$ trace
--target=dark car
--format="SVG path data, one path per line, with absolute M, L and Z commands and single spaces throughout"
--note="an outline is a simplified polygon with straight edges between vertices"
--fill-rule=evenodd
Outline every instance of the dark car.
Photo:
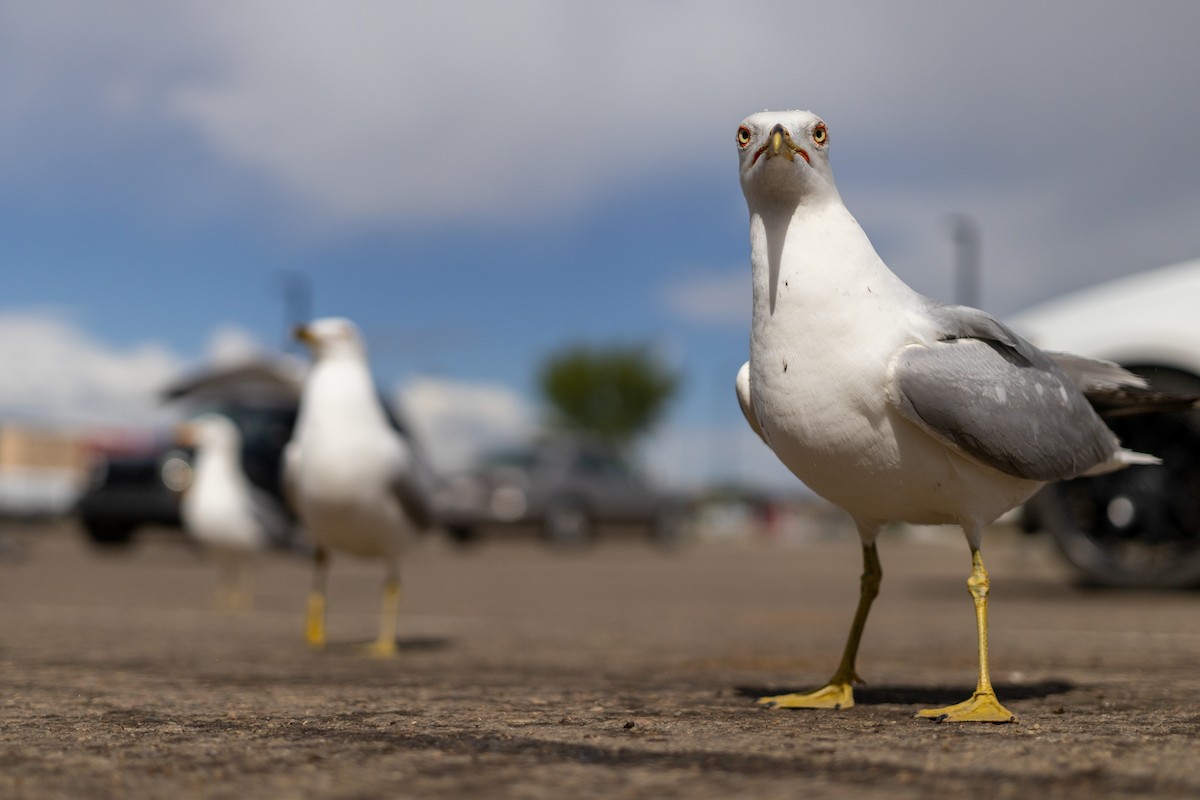
M 242 468 L 253 485 L 278 500 L 285 513 L 294 518 L 285 501 L 282 483 L 282 458 L 296 421 L 302 383 L 296 367 L 285 362 L 268 360 L 203 371 L 185 377 L 163 391 L 163 400 L 185 404 L 188 416 L 212 411 L 229 417 L 239 428 L 242 438 Z M 117 545 L 129 542 L 140 527 L 151 525 L 181 528 L 178 500 L 191 479 L 191 450 L 166 440 L 142 453 L 97 454 L 90 485 L 79 500 L 75 510 L 88 537 L 97 544 Z M 396 411 L 383 401 L 384 408 L 393 427 L 408 439 L 421 466 L 429 461 Z M 294 541 L 278 543 L 290 547 Z
M 1162 458 L 1161 466 L 1135 466 L 1108 474 L 1049 484 L 1025 506 L 1025 523 L 1031 530 L 1044 529 L 1087 582 L 1105 587 L 1200 587 L 1200 410 L 1110 418 L 1110 425 L 1125 447 Z M 1132 275 L 1075 292 L 1022 313 L 1012 320 L 1013 326 L 1039 346 L 1112 361 L 1145 378 L 1158 391 L 1200 396 L 1200 318 L 1195 305 L 1200 292 L 1200 263 L 1199 259 Z
M 634 524 L 644 526 L 654 541 L 664 545 L 674 545 L 681 537 L 686 509 L 682 500 L 656 489 L 614 450 L 596 442 L 570 438 L 547 440 L 529 447 L 499 451 L 486 456 L 475 470 L 445 480 L 434 498 L 436 507 L 445 529 L 456 539 L 464 543 L 477 537 L 484 528 L 496 526 L 536 525 L 549 542 L 563 546 L 580 546 L 592 540 L 599 524 Z
M 182 527 L 179 512 L 180 493 L 190 484 L 192 451 L 167 440 L 149 452 L 138 454 L 96 454 L 89 486 L 77 503 L 77 515 L 88 537 L 99 545 L 118 545 L 130 542 L 138 529 L 144 526 Z M 208 408 L 232 419 L 243 434 L 242 467 L 251 483 L 283 503 L 280 479 L 282 451 L 290 437 L 296 418 L 296 406 L 230 404 Z

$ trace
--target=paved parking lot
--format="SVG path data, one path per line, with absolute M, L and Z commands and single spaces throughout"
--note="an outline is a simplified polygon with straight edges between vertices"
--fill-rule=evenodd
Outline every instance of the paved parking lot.
M 215 567 L 169 533 L 145 537 L 127 553 L 96 553 L 70 527 L 9 526 L 0 536 L 0 797 L 295 797 L 727 798 L 732 797 L 1200 797 L 1200 619 L 1197 593 L 1114 593 L 1079 589 L 1043 543 L 1006 530 L 993 531 L 984 551 L 992 577 L 993 674 L 1002 699 L 1022 720 L 1011 726 L 948 726 L 912 718 L 919 707 L 964 699 L 974 685 L 974 622 L 965 582 L 970 561 L 960 535 L 889 536 L 881 541 L 885 581 L 864 641 L 859 670 L 867 680 L 855 709 L 833 713 L 766 711 L 754 706 L 753 693 L 822 683 L 836 663 L 857 594 L 859 547 L 853 538 L 793 544 L 704 544 L 666 555 L 639 541 L 605 542 L 584 555 L 551 553 L 532 542 L 490 542 L 465 552 L 431 539 L 407 561 L 401 657 L 387 662 L 365 658 L 354 647 L 374 636 L 381 569 L 371 563 L 335 559 L 330 591 L 330 649 L 314 654 L 303 646 L 300 625 L 309 567 L 297 557 L 273 553 L 259 564 L 255 609 L 233 616 L 212 607 Z

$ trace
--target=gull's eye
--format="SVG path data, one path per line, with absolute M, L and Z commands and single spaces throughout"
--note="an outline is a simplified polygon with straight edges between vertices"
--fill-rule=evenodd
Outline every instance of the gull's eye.
M 751 142 L 751 130 L 745 125 L 739 127 L 736 135 L 736 139 L 739 147 L 744 148 Z
M 826 126 L 823 124 L 818 124 L 813 128 L 812 137 L 813 141 L 818 145 L 823 145 L 827 142 L 828 136 Z

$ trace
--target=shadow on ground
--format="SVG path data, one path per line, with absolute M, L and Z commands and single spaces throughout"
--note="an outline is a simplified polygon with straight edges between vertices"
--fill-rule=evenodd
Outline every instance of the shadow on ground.
M 449 637 L 421 636 L 400 637 L 395 641 L 400 652 L 426 652 L 443 650 L 453 645 L 453 639 Z M 327 643 L 321 651 L 332 654 L 362 656 L 365 649 L 371 645 L 371 641 L 341 642 Z
M 970 696 L 974 690 L 973 686 L 958 687 L 893 685 L 872 687 L 860 686 L 854 688 L 854 702 L 860 705 L 913 705 L 942 706 L 956 703 Z M 1027 684 L 994 684 L 995 693 L 1004 700 L 1040 699 L 1048 696 L 1067 693 L 1077 688 L 1075 684 L 1062 680 L 1050 680 Z M 810 691 L 817 687 L 794 688 L 751 686 L 734 687 L 738 694 L 752 699 L 796 692 Z

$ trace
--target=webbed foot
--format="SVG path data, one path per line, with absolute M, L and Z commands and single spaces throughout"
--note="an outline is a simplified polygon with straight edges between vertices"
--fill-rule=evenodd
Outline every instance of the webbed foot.
M 976 692 L 966 701 L 946 707 L 922 710 L 917 713 L 918 717 L 931 719 L 938 722 L 986 722 L 1000 724 L 1017 722 L 1016 716 L 1001 705 L 993 692 Z
M 820 709 L 847 709 L 854 706 L 853 689 L 850 683 L 832 683 L 811 692 L 803 693 L 794 693 L 758 698 L 757 703 L 769 708 L 780 708 L 797 709 L 801 708 Z

